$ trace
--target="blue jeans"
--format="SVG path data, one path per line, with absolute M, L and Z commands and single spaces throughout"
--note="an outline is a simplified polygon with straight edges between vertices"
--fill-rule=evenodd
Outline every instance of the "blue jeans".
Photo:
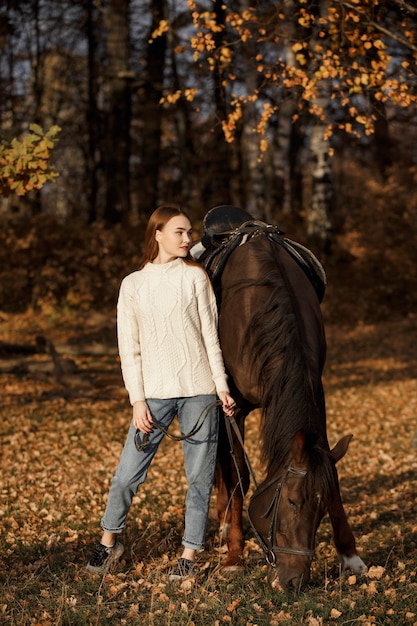
M 218 409 L 215 395 L 202 395 L 198 396 L 163 400 L 149 399 L 147 403 L 153 417 L 167 429 L 177 414 L 182 435 L 191 432 L 197 422 L 202 426 L 195 434 L 182 442 L 185 468 L 188 485 L 186 499 L 185 526 L 182 544 L 185 548 L 201 549 L 204 545 L 216 459 L 218 435 Z M 102 521 L 102 529 L 114 533 L 121 533 L 124 528 L 127 515 L 139 485 L 145 481 L 150 464 L 164 435 L 156 426 L 149 437 L 150 444 L 143 450 L 138 451 L 134 442 L 136 429 L 131 422 L 125 445 L 122 451 L 118 467 L 112 480 L 105 512 Z

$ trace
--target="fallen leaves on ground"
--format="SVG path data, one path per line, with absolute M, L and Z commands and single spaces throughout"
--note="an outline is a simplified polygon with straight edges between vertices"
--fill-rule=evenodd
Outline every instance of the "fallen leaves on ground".
M 208 529 L 207 550 L 199 556 L 200 576 L 176 586 L 166 580 L 166 572 L 180 550 L 186 485 L 180 444 L 164 440 L 146 481 L 133 502 L 124 539 L 125 553 L 119 567 L 102 580 L 86 576 L 83 568 L 98 535 L 108 489 L 127 431 L 131 412 L 124 392 L 113 385 L 96 387 L 91 372 L 105 371 L 113 382 L 121 375 L 113 344 L 101 357 L 80 350 L 76 359 L 78 378 L 89 377 L 89 388 L 71 379 L 71 391 L 50 377 L 2 375 L 1 438 L 1 497 L 0 616 L 4 623 L 17 625 L 112 624 L 242 624 L 249 626 L 292 624 L 417 624 L 417 377 L 416 322 L 411 318 L 394 322 L 348 328 L 329 326 L 328 330 L 329 355 L 324 380 L 327 395 L 329 444 L 334 445 L 343 434 L 354 433 L 347 455 L 338 465 L 342 496 L 362 556 L 370 570 L 363 578 L 341 573 L 333 545 L 330 523 L 326 517 L 318 531 L 311 586 L 304 593 L 292 596 L 271 591 L 266 582 L 266 565 L 245 518 L 247 570 L 243 576 L 225 577 L 217 567 L 225 556 L 215 514 L 215 491 Z M 23 316 L 4 320 L 0 328 L 0 340 L 32 341 L 39 330 L 51 337 L 57 346 L 76 345 L 77 332 L 85 342 L 89 323 L 52 323 Z M 249 455 L 260 474 L 257 434 L 259 416 L 255 411 L 248 419 L 246 440 Z M 104 328 L 107 340 L 112 320 L 99 317 L 94 322 Z

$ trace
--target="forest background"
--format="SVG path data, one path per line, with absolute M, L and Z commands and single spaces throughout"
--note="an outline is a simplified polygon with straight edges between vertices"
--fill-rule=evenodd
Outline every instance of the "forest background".
M 204 2 L 156 0 L 81 1 L 7 0 L 0 8 L 0 117 L 1 151 L 0 310 L 14 312 L 49 301 L 94 305 L 112 302 L 121 275 L 136 265 L 144 222 L 156 205 L 174 201 L 190 212 L 198 235 L 205 212 L 216 204 L 231 204 L 244 208 L 256 218 L 279 224 L 288 235 L 312 247 L 329 269 L 337 266 L 337 280 L 329 280 L 330 289 L 347 281 L 354 283 L 361 302 L 360 315 L 387 316 L 394 310 L 405 314 L 415 306 L 414 240 L 416 235 L 416 8 L 403 0 L 335 2 L 329 0 Z M 331 301 L 338 308 L 339 296 Z M 47 166 L 53 149 L 52 166 Z
M 415 595 L 417 554 L 415 453 L 416 377 L 416 338 L 417 132 L 417 8 L 406 0 L 281 0 L 277 1 L 161 0 L 6 0 L 0 7 L 0 360 L 3 389 L 2 424 L 1 558 L 3 587 L 0 608 L 6 622 L 17 624 L 206 623 L 266 624 L 283 623 L 416 623 Z M 229 582 L 211 572 L 221 555 L 212 520 L 210 552 L 204 567 L 209 581 L 171 591 L 161 574 L 174 554 L 181 532 L 183 482 L 163 487 L 163 457 L 143 495 L 142 506 L 129 527 L 130 551 L 121 571 L 99 585 L 85 581 L 82 571 L 129 417 L 118 369 L 114 326 L 115 304 L 121 278 L 137 267 L 146 220 L 156 205 L 177 202 L 191 214 L 197 238 L 207 209 L 230 203 L 282 228 L 288 236 L 310 247 L 326 267 L 328 285 L 323 307 L 330 345 L 326 381 L 331 442 L 352 429 L 356 441 L 339 471 L 356 532 L 374 570 L 363 584 L 339 576 L 328 525 L 323 524 L 312 588 L 299 599 L 272 596 L 264 584 L 265 571 L 253 540 L 248 540 L 249 577 Z M 165 448 L 174 475 L 182 467 L 177 451 Z M 256 415 L 251 417 L 252 452 L 256 456 Z

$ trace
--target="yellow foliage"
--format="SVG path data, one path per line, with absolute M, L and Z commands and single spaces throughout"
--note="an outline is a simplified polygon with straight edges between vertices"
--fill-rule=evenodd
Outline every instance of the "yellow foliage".
M 382 50 L 386 49 L 386 45 L 384 44 L 382 40 L 379 39 L 373 42 L 374 47 L 380 50 Z
M 311 23 L 311 21 L 310 16 L 306 15 L 304 15 L 298 19 L 299 24 L 304 27 L 306 28 L 310 27 Z
M 296 43 L 292 45 L 292 50 L 295 52 L 297 52 L 303 49 L 304 47 L 302 43 L 300 42 L 296 42 Z
M 282 88 L 296 93 L 298 110 L 308 110 L 327 123 L 327 113 L 315 103 L 318 91 L 322 89 L 322 82 L 327 80 L 328 99 L 347 110 L 357 94 L 402 107 L 416 106 L 417 97 L 408 86 L 412 84 L 415 64 L 411 59 L 417 57 L 413 51 L 409 61 L 398 59 L 401 77 L 394 85 L 390 71 L 392 59 L 387 52 L 390 47 L 385 34 L 386 25 L 381 21 L 375 8 L 381 0 L 352 0 L 348 3 L 326 3 L 326 13 L 319 14 L 307 0 L 300 0 L 294 6 L 294 15 L 286 16 L 282 9 L 267 20 L 261 18 L 255 6 L 240 11 L 230 10 L 229 4 L 223 3 L 224 22 L 219 23 L 215 13 L 198 9 L 195 0 L 186 0 L 192 15 L 194 30 L 191 43 L 194 61 L 205 64 L 208 71 L 219 70 L 220 81 L 228 94 L 233 92 L 233 84 L 238 74 L 233 66 L 241 51 L 255 62 L 248 71 L 256 71 L 259 83 L 278 92 Z M 348 133 L 356 133 L 360 124 L 360 134 L 373 132 L 374 124 L 370 115 L 363 113 L 361 118 L 357 120 L 356 113 L 344 122 L 343 127 Z M 410 49 L 414 50 L 415 34 L 405 18 L 392 37 L 410 43 Z M 234 112 L 222 125 L 227 141 L 233 141 Z M 256 101 L 260 96 L 247 94 L 240 104 Z M 265 54 L 264 42 L 270 52 L 276 46 L 276 54 Z M 218 36 L 227 29 L 224 38 Z M 258 113 L 264 102 L 259 102 Z
M 261 153 L 265 153 L 268 149 L 269 145 L 269 143 L 267 139 L 263 138 L 259 143 L 259 148 Z
M 240 100 L 236 99 L 232 103 L 233 110 L 229 114 L 226 120 L 222 120 L 222 128 L 225 138 L 225 140 L 229 143 L 233 142 L 234 138 L 234 133 L 236 129 L 238 121 L 241 119 L 243 114 L 242 109 L 242 104 Z
M 357 117 L 356 115 L 356 121 L 361 124 L 365 124 L 364 125 L 367 123 L 367 119 L 366 117 L 362 115 L 358 115 Z
M 157 38 L 168 32 L 169 28 L 169 24 L 168 20 L 161 20 L 159 23 L 158 27 L 152 32 L 149 42 L 150 43 Z
M 38 124 L 31 124 L 29 128 L 31 132 L 25 135 L 22 140 L 13 139 L 9 146 L 0 144 L 0 195 L 7 196 L 12 192 L 22 196 L 34 189 L 41 189 L 46 183 L 55 179 L 59 175 L 49 164 L 51 153 L 57 140 L 58 135 L 61 129 L 57 126 L 53 126 L 45 133 Z
M 232 54 L 230 48 L 226 46 L 224 46 L 220 49 L 219 54 L 219 61 L 223 69 L 225 65 L 226 65 L 231 63 L 232 59 Z
M 183 90 L 177 90 L 176 92 L 170 93 L 160 99 L 159 102 L 161 104 L 175 104 L 182 96 L 186 100 L 190 102 L 194 100 L 197 90 L 194 88 L 190 88 Z

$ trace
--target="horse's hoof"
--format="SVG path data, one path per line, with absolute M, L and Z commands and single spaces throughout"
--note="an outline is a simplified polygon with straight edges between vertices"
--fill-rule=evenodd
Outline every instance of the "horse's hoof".
M 366 565 L 359 556 L 356 554 L 349 557 L 347 556 L 343 556 L 343 566 L 345 570 L 349 569 L 353 571 L 357 575 L 361 576 L 365 575 L 368 571 L 368 567 Z

